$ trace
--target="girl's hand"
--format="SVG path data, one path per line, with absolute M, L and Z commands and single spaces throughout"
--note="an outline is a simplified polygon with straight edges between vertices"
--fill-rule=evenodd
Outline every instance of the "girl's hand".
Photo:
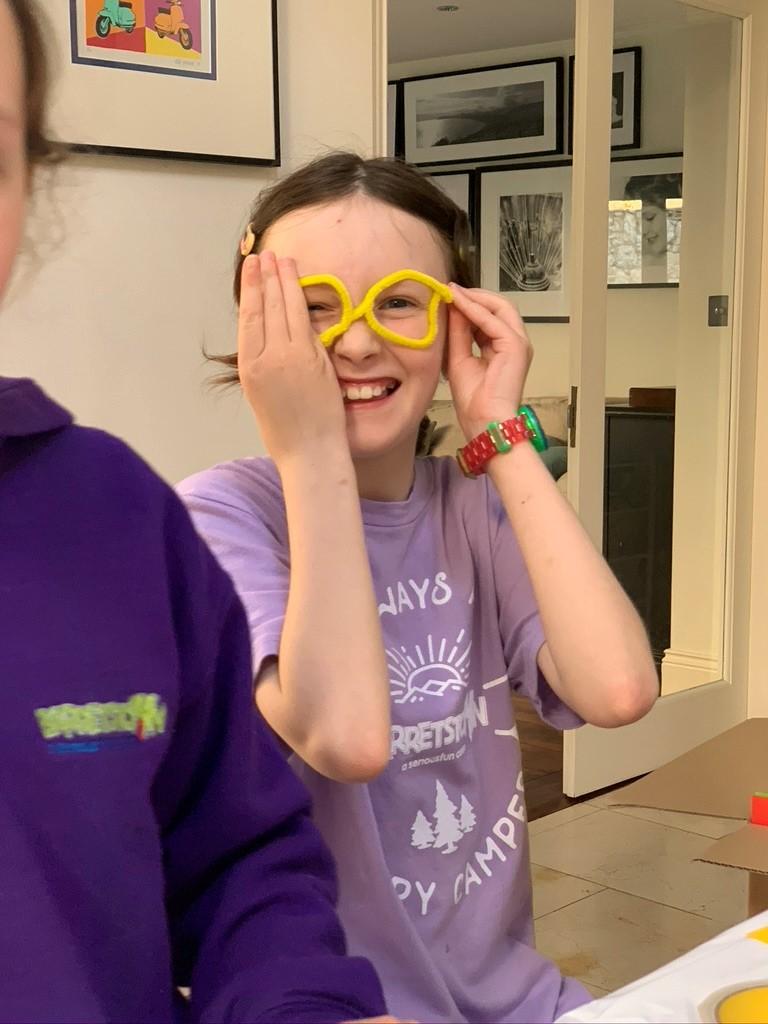
M 238 369 L 242 387 L 255 416 L 265 447 L 278 466 L 297 455 L 323 451 L 348 451 L 342 394 L 330 359 L 313 331 L 294 261 L 287 259 L 276 260 L 273 253 L 248 255 L 241 270 L 241 294 L 238 325 Z
M 516 309 L 498 294 L 479 289 L 468 289 L 452 284 L 454 302 L 449 307 L 447 372 L 459 422 L 468 441 L 485 430 L 490 421 L 500 422 L 518 415 L 524 385 L 533 353 L 522 319 Z M 480 347 L 480 356 L 474 356 L 472 349 L 473 341 Z

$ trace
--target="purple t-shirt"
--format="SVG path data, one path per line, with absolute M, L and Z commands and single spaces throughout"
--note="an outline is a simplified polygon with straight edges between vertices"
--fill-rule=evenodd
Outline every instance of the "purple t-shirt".
M 545 721 L 559 728 L 576 727 L 581 720 L 558 699 L 536 667 L 543 636 L 529 577 L 503 507 L 488 479 L 465 480 L 452 458 L 417 460 L 414 487 L 404 502 L 362 502 L 363 521 L 389 666 L 392 703 L 391 761 L 384 773 L 369 785 L 345 785 L 323 778 L 294 756 L 295 768 L 314 796 L 316 821 L 338 860 L 341 913 L 352 952 L 371 957 L 380 975 L 391 1014 L 423 1021 L 547 1022 L 590 997 L 535 951 L 527 831 L 519 745 L 510 691 L 527 696 Z M 289 584 L 289 553 L 283 497 L 277 470 L 269 459 L 253 458 L 222 465 L 188 479 L 179 487 L 198 527 L 232 577 L 248 612 L 256 671 L 266 658 L 277 655 Z

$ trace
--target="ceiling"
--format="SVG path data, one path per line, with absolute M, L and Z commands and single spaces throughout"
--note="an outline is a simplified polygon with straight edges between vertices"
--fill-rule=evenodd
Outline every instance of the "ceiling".
M 575 0 L 452 0 L 460 9 L 453 13 L 441 13 L 435 8 L 445 0 L 388 0 L 389 42 L 389 59 L 390 63 L 554 42 L 573 38 Z M 664 25 L 671 27 L 713 17 L 694 10 L 675 0 L 615 0 L 615 32 L 630 32 Z

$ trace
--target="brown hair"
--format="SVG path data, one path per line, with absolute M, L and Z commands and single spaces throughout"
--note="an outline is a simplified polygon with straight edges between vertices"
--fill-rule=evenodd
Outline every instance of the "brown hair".
M 431 226 L 448 254 L 451 279 L 469 288 L 475 283 L 470 230 L 467 215 L 433 182 L 415 168 L 401 161 L 387 158 L 365 159 L 351 152 L 335 151 L 314 160 L 260 193 L 250 211 L 249 226 L 255 238 L 254 251 L 258 250 L 268 229 L 284 216 L 299 209 L 326 204 L 358 193 L 379 200 L 418 218 Z M 213 378 L 212 384 L 238 384 L 237 354 L 209 357 L 229 369 Z M 238 249 L 235 265 L 234 290 L 235 301 L 239 303 L 241 274 L 244 258 Z
M 62 151 L 46 136 L 46 118 L 50 71 L 47 53 L 45 25 L 39 9 L 33 0 L 7 0 L 12 15 L 16 22 L 24 67 L 24 101 L 26 124 L 26 156 L 31 169 L 46 163 L 51 163 L 59 159 Z

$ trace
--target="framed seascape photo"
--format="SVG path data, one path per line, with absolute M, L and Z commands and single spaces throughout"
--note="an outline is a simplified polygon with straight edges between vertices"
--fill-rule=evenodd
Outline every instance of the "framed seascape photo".
M 616 150 L 638 148 L 641 144 L 642 98 L 642 47 L 635 46 L 615 50 L 613 56 L 611 134 L 611 149 Z M 574 56 L 569 57 L 569 153 L 573 148 Z
M 480 169 L 480 208 L 477 220 L 479 225 L 481 285 L 512 300 L 527 321 L 557 322 L 569 319 L 568 285 L 568 243 L 570 224 L 571 167 L 568 161 L 511 168 Z
M 682 154 L 670 154 L 639 159 L 623 158 L 612 161 L 610 186 L 608 284 L 614 287 L 672 287 L 680 285 L 680 249 L 683 208 Z
M 277 80 L 276 0 L 253 0 L 245 5 L 234 5 L 223 0 L 59 0 L 49 12 L 53 49 L 58 53 L 60 69 L 52 116 L 56 136 L 74 148 L 106 152 L 273 165 L 279 163 L 279 122 Z
M 409 162 L 424 165 L 485 161 L 563 152 L 563 58 L 555 58 L 403 80 L 404 156 Z

